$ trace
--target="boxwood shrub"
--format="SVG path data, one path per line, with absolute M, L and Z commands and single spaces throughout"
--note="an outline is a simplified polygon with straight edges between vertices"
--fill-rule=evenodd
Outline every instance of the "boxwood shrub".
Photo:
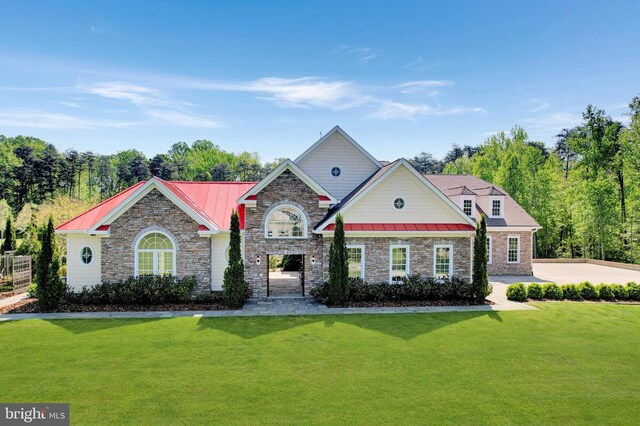
M 184 303 L 190 301 L 196 285 L 196 277 L 188 277 L 180 279 L 168 276 L 144 276 L 136 278 L 132 277 L 124 281 L 101 283 L 90 288 L 84 287 L 79 293 L 69 290 L 66 295 L 66 300 L 71 303 L 102 305 L 108 304 L 123 305 L 155 305 L 167 303 Z
M 473 300 L 473 288 L 470 282 L 453 277 L 449 279 L 424 278 L 419 273 L 406 278 L 401 282 L 396 284 L 382 283 L 368 283 L 360 279 L 350 279 L 349 284 L 350 285 L 348 303 L 367 302 L 377 302 L 398 300 Z M 311 289 L 310 295 L 320 302 L 329 303 L 328 287 L 326 283 Z
M 628 299 L 637 301 L 640 300 L 640 285 L 634 282 L 629 282 L 626 287 L 628 295 Z
M 611 284 L 609 287 L 611 290 L 613 294 L 613 298 L 617 300 L 627 300 L 628 298 L 628 291 L 626 287 L 622 285 L 618 284 Z M 601 294 L 602 296 L 602 290 L 600 290 Z
M 581 297 L 586 300 L 598 300 L 599 298 L 598 290 L 588 281 L 584 281 L 577 286 L 580 292 Z
M 577 285 L 573 284 L 566 284 L 562 286 L 562 290 L 564 298 L 570 300 L 582 300 L 582 297 Z
M 555 283 L 545 283 L 542 287 L 543 293 L 543 297 L 547 299 L 554 300 L 563 300 L 563 293 L 561 288 Z
M 543 298 L 543 292 L 542 287 L 540 284 L 536 283 L 532 283 L 527 286 L 527 295 L 529 299 L 540 300 Z
M 526 301 L 527 297 L 527 289 L 523 283 L 519 282 L 512 284 L 508 286 L 506 293 L 509 300 L 520 301 L 518 302 Z
M 599 296 L 600 299 L 605 300 L 612 300 L 614 299 L 614 295 L 613 290 L 609 285 L 602 283 L 595 288 L 598 292 Z

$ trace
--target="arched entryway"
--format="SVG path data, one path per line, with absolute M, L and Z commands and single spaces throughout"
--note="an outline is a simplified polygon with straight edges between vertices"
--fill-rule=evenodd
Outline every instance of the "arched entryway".
M 267 256 L 268 267 L 267 288 L 267 297 L 276 298 L 305 297 L 305 287 L 304 283 L 305 279 L 304 273 L 305 265 L 305 256 L 301 254 L 289 254 L 285 255 L 271 254 Z

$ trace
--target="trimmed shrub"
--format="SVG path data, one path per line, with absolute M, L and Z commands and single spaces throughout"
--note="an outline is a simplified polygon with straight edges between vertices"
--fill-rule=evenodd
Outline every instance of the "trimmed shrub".
M 622 285 L 618 284 L 612 284 L 609 286 L 613 294 L 613 298 L 617 300 L 624 300 L 628 299 L 628 291 L 626 287 Z
M 540 284 L 536 283 L 532 283 L 527 286 L 527 294 L 528 298 L 537 300 L 541 300 L 543 297 L 543 292 L 542 287 Z
M 223 279 L 222 292 L 224 304 L 229 307 L 238 309 L 242 307 L 248 297 L 249 290 L 245 278 L 243 261 L 241 255 L 241 243 L 239 217 L 238 212 L 234 209 L 231 214 L 230 223 L 230 240 L 228 265 L 224 272 Z
M 167 303 L 184 303 L 189 301 L 196 286 L 196 277 L 187 277 L 179 280 L 168 275 L 166 276 L 142 276 L 137 278 L 131 277 L 125 281 L 113 282 L 105 282 L 90 288 L 84 287 L 80 292 L 68 291 L 66 295 L 66 300 L 71 303 L 75 303 L 91 305 L 104 305 L 108 304 L 123 305 L 155 305 Z
M 223 296 L 221 291 L 213 291 L 206 293 L 200 293 L 196 295 L 192 300 L 196 303 L 223 303 Z
M 613 291 L 609 285 L 602 283 L 596 287 L 596 288 L 598 292 L 599 296 L 600 299 L 605 300 L 612 300 L 614 299 L 614 295 Z
M 523 283 L 518 282 L 512 284 L 508 286 L 506 293 L 508 299 L 520 302 L 526 301 L 527 297 L 527 289 Z
M 542 286 L 543 293 L 543 297 L 547 299 L 554 300 L 563 300 L 563 293 L 561 288 L 555 283 L 547 283 Z
M 473 264 L 472 283 L 474 287 L 473 294 L 474 300 L 478 302 L 483 301 L 491 293 L 492 289 L 488 280 L 487 265 L 488 257 L 486 223 L 486 218 L 484 214 L 481 214 L 481 219 L 477 227 L 474 242 L 474 253 Z
M 446 279 L 424 278 L 418 273 L 407 277 L 397 284 L 382 283 L 370 284 L 358 278 L 350 279 L 348 297 L 347 301 L 340 304 L 363 302 L 377 302 L 399 300 L 474 300 L 474 287 L 470 282 L 456 278 Z M 331 291 L 328 282 L 311 289 L 310 295 L 320 302 L 331 305 L 335 305 L 331 297 Z
M 350 291 L 348 272 L 349 265 L 348 260 L 343 218 L 339 212 L 335 220 L 335 225 L 334 236 L 331 242 L 329 253 L 329 296 L 331 304 L 336 305 L 343 305 L 349 301 L 349 289 Z
M 637 301 L 640 300 L 640 285 L 634 282 L 631 282 L 627 283 L 626 288 L 628 295 L 628 299 Z
M 598 291 L 590 282 L 586 281 L 578 284 L 578 289 L 582 298 L 586 300 L 598 300 L 599 296 Z
M 582 297 L 577 285 L 573 284 L 566 284 L 561 287 L 563 294 L 564 298 L 570 300 L 582 300 Z

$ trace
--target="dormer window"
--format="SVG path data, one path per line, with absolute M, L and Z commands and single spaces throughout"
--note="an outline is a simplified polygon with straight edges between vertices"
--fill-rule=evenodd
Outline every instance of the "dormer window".
M 493 199 L 492 202 L 491 210 L 493 218 L 494 217 L 502 217 L 502 200 L 498 199 Z
M 463 202 L 463 209 L 464 213 L 468 216 L 472 216 L 472 200 L 470 199 L 464 199 Z

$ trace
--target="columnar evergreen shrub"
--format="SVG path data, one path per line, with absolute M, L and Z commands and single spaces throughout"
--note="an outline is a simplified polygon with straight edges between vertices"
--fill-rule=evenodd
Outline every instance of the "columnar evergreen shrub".
M 579 284 L 578 287 L 581 297 L 586 300 L 596 300 L 599 298 L 598 291 L 590 282 L 586 281 Z
M 523 283 L 519 282 L 512 284 L 508 286 L 506 293 L 508 299 L 521 302 L 527 300 L 527 289 Z
M 41 237 L 41 251 L 37 258 L 35 275 L 36 277 L 38 303 L 41 309 L 47 311 L 56 309 L 62 301 L 66 290 L 66 287 L 62 281 L 59 274 L 60 265 L 55 238 L 55 234 L 52 217 L 50 216 L 46 227 L 43 231 Z
M 605 300 L 612 300 L 614 299 L 614 295 L 613 290 L 609 285 L 602 283 L 596 287 L 596 288 L 598 292 L 599 296 L 600 299 Z
M 561 288 L 555 283 L 547 283 L 542 286 L 543 292 L 543 297 L 547 299 L 554 300 L 563 300 L 563 293 Z
M 582 300 L 582 297 L 580 292 L 578 288 L 575 284 L 566 284 L 562 286 L 562 288 L 563 294 L 565 299 L 572 300 Z
M 543 297 L 543 290 L 541 285 L 537 283 L 532 283 L 527 286 L 527 294 L 528 298 L 536 300 L 541 300 Z
M 5 236 L 3 243 L 1 247 L 1 253 L 3 254 L 8 251 L 16 250 L 16 233 L 12 218 L 9 215 L 6 220 L 4 236 Z
M 39 235 L 38 228 L 35 223 L 35 214 L 32 214 L 31 220 L 26 229 L 24 233 L 22 241 L 20 245 L 16 251 L 16 255 L 32 255 L 35 259 L 40 251 L 41 245 L 39 239 Z
M 223 299 L 226 306 L 233 308 L 241 308 L 248 297 L 248 290 L 244 275 L 244 267 L 241 255 L 241 249 L 239 217 L 237 211 L 233 210 L 231 215 L 230 234 L 230 244 L 228 265 L 224 272 L 223 285 Z
M 612 291 L 613 295 L 613 298 L 617 300 L 625 300 L 629 297 L 627 288 L 625 286 L 618 284 L 611 284 L 610 287 Z
M 629 282 L 626 287 L 628 295 L 628 299 L 637 301 L 640 300 L 640 285 L 634 282 Z
M 343 216 L 339 213 L 336 217 L 335 224 L 334 237 L 330 245 L 329 258 L 329 279 L 328 284 L 329 298 L 329 302 L 334 305 L 341 305 L 347 303 L 349 295 L 348 260 L 344 229 Z
M 486 219 L 485 215 L 482 214 L 480 222 L 477 227 L 474 242 L 474 248 L 473 271 L 472 277 L 473 291 L 473 297 L 475 301 L 479 302 L 484 300 L 491 292 L 491 287 L 488 280 L 487 263 L 488 259 L 487 246 Z

